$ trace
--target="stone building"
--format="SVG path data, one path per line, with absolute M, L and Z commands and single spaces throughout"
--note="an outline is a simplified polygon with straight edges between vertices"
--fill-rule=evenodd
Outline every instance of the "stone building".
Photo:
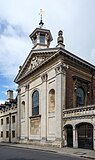
M 95 87 L 95 66 L 80 58 L 65 49 L 63 33 L 62 31 L 58 31 L 57 46 L 53 48 L 49 47 L 52 40 L 52 36 L 50 30 L 46 29 L 45 30 L 42 26 L 35 29 L 30 35 L 33 45 L 33 47 L 25 61 L 21 67 L 14 81 L 18 84 L 18 120 L 17 124 L 18 128 L 18 141 L 21 143 L 30 143 L 45 144 L 49 144 L 62 147 L 64 146 L 95 149 Z
M 12 90 L 8 90 L 7 93 L 7 101 L 5 101 L 5 103 L 0 105 L 0 142 L 16 142 L 17 140 L 17 100 L 15 99 L 13 99 L 13 92 Z

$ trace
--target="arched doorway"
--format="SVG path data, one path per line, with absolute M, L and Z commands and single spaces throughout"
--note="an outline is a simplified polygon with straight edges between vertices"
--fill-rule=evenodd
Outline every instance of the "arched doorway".
M 82 123 L 77 126 L 78 132 L 78 148 L 91 149 L 93 149 L 93 125 L 89 123 Z
M 73 129 L 72 125 L 69 125 L 65 126 L 65 127 L 67 134 L 67 147 L 73 147 Z

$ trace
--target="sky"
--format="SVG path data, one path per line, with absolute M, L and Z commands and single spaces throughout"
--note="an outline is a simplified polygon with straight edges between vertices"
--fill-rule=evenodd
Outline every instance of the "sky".
M 0 104 L 4 102 L 7 98 L 6 92 L 10 89 L 14 91 L 14 97 L 15 99 L 17 93 L 16 92 L 17 86 L 14 82 L 14 80 L 18 72 L 20 64 L 21 65 L 22 65 L 29 53 L 33 46 L 29 36 L 35 28 L 39 26 L 40 17 L 39 13 L 41 8 L 44 12 L 43 16 L 44 28 L 50 29 L 51 32 L 53 37 L 53 42 L 52 42 L 50 47 L 55 47 L 57 44 L 57 40 L 58 30 L 62 30 L 63 32 L 65 47 L 69 51 L 95 65 L 95 0 L 51 0 L 46 1 L 44 0 L 0 0 Z

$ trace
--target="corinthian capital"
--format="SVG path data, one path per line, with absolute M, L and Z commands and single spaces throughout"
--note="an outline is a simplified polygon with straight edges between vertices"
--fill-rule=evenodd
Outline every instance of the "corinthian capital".
M 66 69 L 68 69 L 68 65 L 64 64 L 66 63 L 63 63 L 59 64 L 57 67 L 56 65 L 55 71 L 56 75 L 59 74 L 65 74 L 66 73 Z
M 28 83 L 24 85 L 25 89 L 26 92 L 29 88 L 29 84 Z
M 22 90 L 18 87 L 16 91 L 17 91 L 18 95 L 21 91 Z

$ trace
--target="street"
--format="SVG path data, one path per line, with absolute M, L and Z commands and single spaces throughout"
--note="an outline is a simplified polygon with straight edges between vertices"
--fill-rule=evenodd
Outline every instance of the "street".
M 76 157 L 75 157 L 68 155 L 59 154 L 55 152 L 44 151 L 31 149 L 22 148 L 18 148 L 14 147 L 4 146 L 0 145 L 0 160 L 82 160 L 82 158 Z

